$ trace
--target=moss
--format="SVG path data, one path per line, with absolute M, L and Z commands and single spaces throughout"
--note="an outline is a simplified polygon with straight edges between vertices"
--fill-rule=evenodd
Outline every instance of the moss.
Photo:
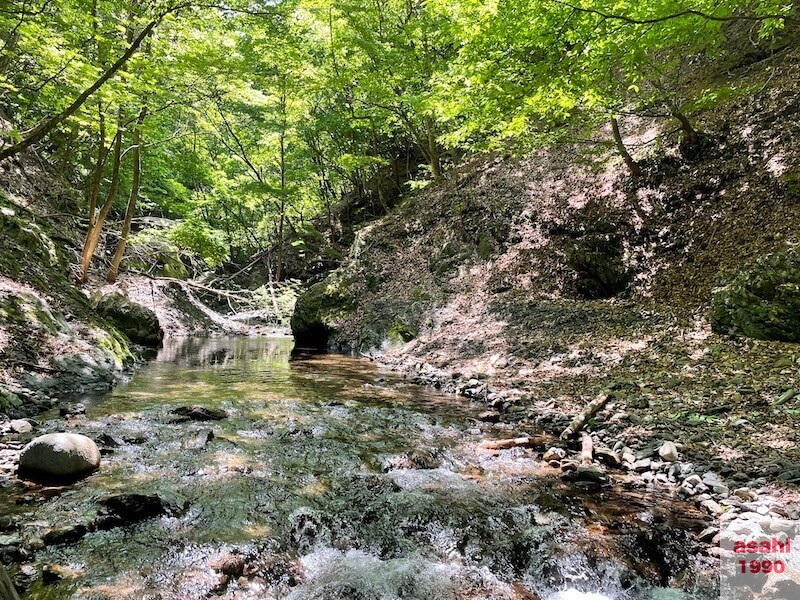
M 750 337 L 758 339 L 800 342 L 800 249 L 794 248 L 782 252 L 766 255 L 741 271 L 726 283 L 714 289 L 711 318 L 714 329 L 719 332 Z
M 489 259 L 495 251 L 493 239 L 487 232 L 482 232 L 479 238 L 476 250 L 479 257 L 484 260 L 489 260 Z
M 388 331 L 386 336 L 389 341 L 395 343 L 407 343 L 414 339 L 418 336 L 418 332 L 415 327 L 403 321 L 398 317 Z

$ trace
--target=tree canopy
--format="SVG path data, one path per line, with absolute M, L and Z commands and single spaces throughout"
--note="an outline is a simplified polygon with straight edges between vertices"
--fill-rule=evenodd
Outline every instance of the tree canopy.
M 0 160 L 9 160 L 34 145 L 59 165 L 85 193 L 89 220 L 83 267 L 85 276 L 107 216 L 120 215 L 125 241 L 135 214 L 166 217 L 171 225 L 160 234 L 214 268 L 226 262 L 242 263 L 260 252 L 278 281 L 284 276 L 286 244 L 325 220 L 331 225 L 333 208 L 348 198 L 369 196 L 382 205 L 388 180 L 398 192 L 409 178 L 419 185 L 445 177 L 449 168 L 466 154 L 497 148 L 529 149 L 610 122 L 610 137 L 634 176 L 638 170 L 619 133 L 627 116 L 673 120 L 688 145 L 698 144 L 694 113 L 737 91 L 729 87 L 701 88 L 691 81 L 698 64 L 725 57 L 733 28 L 750 27 L 752 39 L 770 40 L 798 27 L 797 8 L 789 1 L 709 0 L 382 0 L 226 0 L 9 0 L 0 7 L 0 106 L 5 119 Z

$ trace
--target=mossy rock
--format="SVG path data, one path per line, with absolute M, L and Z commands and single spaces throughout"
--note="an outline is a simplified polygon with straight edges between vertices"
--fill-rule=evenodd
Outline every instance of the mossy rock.
M 97 305 L 97 312 L 110 322 L 134 343 L 144 346 L 156 347 L 160 346 L 164 336 L 164 332 L 160 325 L 156 314 L 151 310 L 130 300 L 120 293 L 114 293 L 103 297 Z
M 793 248 L 788 250 L 764 256 L 738 273 L 729 282 L 713 289 L 711 318 L 713 329 L 717 332 L 766 340 L 800 342 L 800 249 Z
M 306 348 L 325 349 L 335 343 L 341 321 L 355 310 L 355 305 L 346 292 L 348 285 L 339 277 L 334 275 L 325 280 L 313 285 L 298 297 L 291 321 L 291 329 L 297 346 Z

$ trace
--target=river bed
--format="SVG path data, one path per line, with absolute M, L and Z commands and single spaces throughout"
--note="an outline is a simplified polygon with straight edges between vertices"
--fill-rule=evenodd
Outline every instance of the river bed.
M 20 551 L 15 560 L 38 573 L 57 564 L 59 575 L 46 582 L 35 576 L 27 598 L 139 598 L 446 599 L 507 598 L 552 600 L 697 599 L 716 597 L 714 574 L 691 534 L 703 526 L 692 507 L 667 495 L 611 487 L 598 491 L 564 482 L 529 449 L 517 448 L 494 455 L 480 451 L 481 440 L 517 434 L 478 419 L 486 407 L 413 385 L 361 358 L 330 354 L 292 356 L 291 339 L 252 338 L 168 339 L 157 358 L 112 392 L 75 398 L 87 406 L 86 415 L 65 420 L 56 414 L 43 415 L 37 433 L 68 430 L 103 440 L 108 451 L 98 472 L 72 487 L 42 488 L 3 474 L 0 511 L 12 517 Z M 165 513 L 124 526 L 102 527 L 103 499 L 118 494 L 158 496 L 167 508 Z M 181 421 L 171 411 L 190 404 L 226 411 L 227 418 L 209 422 Z M 77 526 L 77 534 L 58 537 L 47 532 Z

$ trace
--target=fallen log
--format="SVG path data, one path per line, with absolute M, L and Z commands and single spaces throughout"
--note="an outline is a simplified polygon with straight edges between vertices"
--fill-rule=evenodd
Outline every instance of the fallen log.
M 498 440 L 485 440 L 480 443 L 481 448 L 489 450 L 497 450 L 508 449 L 516 447 L 545 447 L 553 442 L 553 438 L 544 436 L 526 436 L 522 437 Z
M 613 398 L 613 394 L 603 392 L 593 400 L 577 415 L 566 429 L 561 433 L 560 437 L 563 441 L 578 434 L 585 425 L 589 419 L 601 409 L 609 400 Z

